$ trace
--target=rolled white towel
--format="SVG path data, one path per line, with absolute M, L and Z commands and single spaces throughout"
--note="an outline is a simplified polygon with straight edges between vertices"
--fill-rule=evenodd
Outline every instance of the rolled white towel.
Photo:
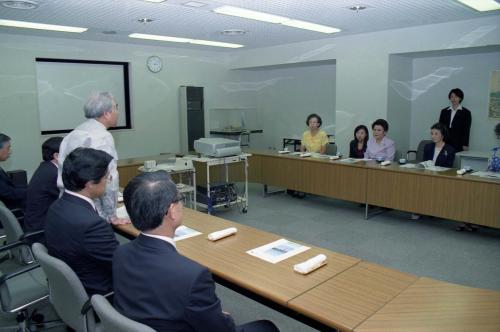
M 302 158 L 306 157 L 309 157 L 313 154 L 306 152 L 302 153 L 298 156 Z
M 209 234 L 207 236 L 210 241 L 216 241 L 223 238 L 237 233 L 237 228 L 233 227 L 232 227 L 219 231 L 213 232 Z
M 315 256 L 304 262 L 294 265 L 294 271 L 295 271 L 301 274 L 307 274 L 322 266 L 326 264 L 327 257 L 323 254 L 318 254 L 320 255 Z
M 386 166 L 391 164 L 391 161 L 387 160 L 385 162 L 384 160 L 381 164 L 382 166 Z
M 462 169 L 457 170 L 457 174 L 460 175 L 462 175 L 466 173 L 468 171 L 464 168 Z

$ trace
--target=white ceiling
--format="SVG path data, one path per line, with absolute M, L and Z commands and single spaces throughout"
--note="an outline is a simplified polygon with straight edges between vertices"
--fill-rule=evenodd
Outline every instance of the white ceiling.
M 328 38 L 391 29 L 492 16 L 500 17 L 500 10 L 483 13 L 478 12 L 463 5 L 454 0 L 215 0 L 195 0 L 208 5 L 198 8 L 192 8 L 182 5 L 191 0 L 168 0 L 162 3 L 151 3 L 138 0 L 35 0 L 40 6 L 34 10 L 11 9 L 0 6 L 0 19 L 6 19 L 28 21 L 39 23 L 88 27 L 88 31 L 82 34 L 75 34 L 0 27 L 0 32 L 83 39 L 169 46 L 221 51 L 234 51 L 215 47 L 135 40 L 126 37 L 131 33 L 142 33 L 210 40 L 242 44 L 248 49 L 310 40 Z M 343 31 L 333 35 L 314 32 L 268 23 L 216 14 L 211 10 L 222 5 L 230 5 L 339 28 Z M 223 36 L 221 31 L 226 29 L 242 29 L 248 32 L 242 36 Z M 358 13 L 347 8 L 360 3 L 368 8 Z M 138 23 L 137 19 L 145 17 L 155 19 L 152 23 L 146 24 Z M 103 31 L 116 31 L 113 35 L 104 34 Z

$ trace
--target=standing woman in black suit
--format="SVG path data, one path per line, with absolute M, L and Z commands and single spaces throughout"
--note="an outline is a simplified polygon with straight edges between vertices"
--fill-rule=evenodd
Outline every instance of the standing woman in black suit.
M 435 166 L 447 167 L 452 168 L 455 157 L 455 152 L 453 147 L 449 144 L 447 144 L 448 135 L 446 126 L 440 123 L 435 123 L 431 128 L 431 137 L 433 142 L 425 145 L 424 150 L 424 161 L 432 160 Z
M 449 132 L 449 144 L 452 145 L 456 152 L 465 151 L 469 150 L 469 139 L 471 123 L 471 112 L 461 105 L 464 98 L 464 92 L 456 87 L 449 92 L 448 97 L 451 103 L 449 107 L 442 109 L 440 115 L 439 122 L 446 126 Z

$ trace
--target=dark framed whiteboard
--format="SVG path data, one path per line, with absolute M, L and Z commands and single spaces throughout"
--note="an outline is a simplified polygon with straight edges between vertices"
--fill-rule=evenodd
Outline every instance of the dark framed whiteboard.
M 83 107 L 89 95 L 95 91 L 108 91 L 112 93 L 116 100 L 120 114 L 117 126 L 109 129 L 131 129 L 131 117 L 129 83 L 129 66 L 127 62 L 120 62 L 66 59 L 36 58 L 36 71 L 38 106 L 41 135 L 67 133 L 86 120 L 84 116 Z

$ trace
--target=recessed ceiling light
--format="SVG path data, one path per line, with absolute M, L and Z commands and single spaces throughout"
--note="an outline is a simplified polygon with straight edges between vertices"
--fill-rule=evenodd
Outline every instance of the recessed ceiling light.
M 223 6 L 214 9 L 213 11 L 217 13 L 222 14 L 250 19 L 262 21 L 272 23 L 281 23 L 289 19 L 285 17 L 265 13 L 236 7 L 228 6 Z
M 13 0 L 11 1 L 1 1 L 1 5 L 4 7 L 12 9 L 29 10 L 35 9 L 39 6 L 36 2 L 32 1 L 21 1 Z
M 500 9 L 500 5 L 497 1 L 493 0 L 457 0 L 460 2 L 478 11 L 489 11 L 496 10 Z
M 223 6 L 214 9 L 213 11 L 217 13 L 226 15 L 239 17 L 272 23 L 276 24 L 280 24 L 292 27 L 308 30 L 325 33 L 332 33 L 339 32 L 342 30 L 335 28 L 317 24 L 304 21 L 296 20 L 286 17 L 255 11 L 242 8 L 235 7 L 229 6 Z
M 285 22 L 281 23 L 283 25 L 308 30 L 325 33 L 336 33 L 341 31 L 340 29 L 332 27 L 317 24 L 298 20 L 290 20 Z
M 247 32 L 246 30 L 238 29 L 226 29 L 222 31 L 221 32 L 222 35 L 231 36 L 237 36 L 246 34 Z
M 144 23 L 144 24 L 153 22 L 155 20 L 151 18 L 140 18 L 136 20 L 140 23 Z
M 358 12 L 367 8 L 366 6 L 359 4 L 358 5 L 354 5 L 348 8 L 351 10 Z
M 232 48 L 237 48 L 244 47 L 244 45 L 228 43 L 218 42 L 214 41 L 202 40 L 186 38 L 156 35 L 134 33 L 129 35 L 130 38 L 134 38 L 150 40 L 163 41 L 168 42 L 187 43 L 201 45 L 221 47 Z
M 202 7 L 208 5 L 205 3 L 194 1 L 190 1 L 182 4 L 185 6 L 197 8 Z
M 159 3 L 164 2 L 167 0 L 142 0 L 146 2 Z
M 20 21 L 6 20 L 0 19 L 0 26 L 14 27 L 21 28 L 26 28 L 44 30 L 66 32 L 82 33 L 88 30 L 88 28 L 75 27 L 67 26 L 56 25 L 36 23 L 30 22 Z

